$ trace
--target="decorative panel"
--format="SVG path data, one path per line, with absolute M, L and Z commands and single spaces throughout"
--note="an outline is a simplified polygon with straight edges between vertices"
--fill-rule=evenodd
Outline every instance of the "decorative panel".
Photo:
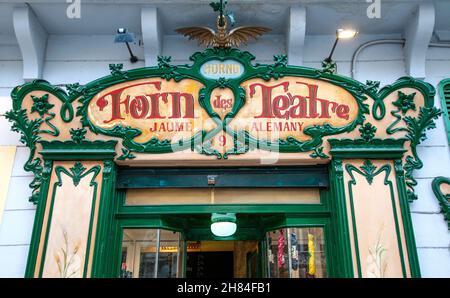
M 320 204 L 320 196 L 319 189 L 291 188 L 239 188 L 235 189 L 231 188 L 185 188 L 181 189 L 173 188 L 159 188 L 155 189 L 128 189 L 125 204 L 130 206 L 159 205 L 184 205 L 207 204 L 302 204 Z
M 354 266 L 355 276 L 362 277 L 386 278 L 393 277 L 411 277 L 405 239 L 405 234 L 393 161 L 386 160 L 349 160 L 344 162 L 344 178 L 349 226 L 351 231 L 352 253 L 354 260 Z
M 37 263 L 35 269 L 35 277 L 60 277 L 67 278 L 86 277 L 90 276 L 96 228 L 103 166 L 96 161 L 55 162 L 51 176 L 50 183 L 40 241 Z

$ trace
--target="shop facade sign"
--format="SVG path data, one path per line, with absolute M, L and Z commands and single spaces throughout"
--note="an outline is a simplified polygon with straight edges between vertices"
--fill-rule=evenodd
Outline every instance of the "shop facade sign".
M 192 54 L 190 65 L 172 65 L 169 57 L 158 57 L 158 66 L 124 71 L 121 65 L 110 65 L 111 74 L 82 86 L 77 83 L 67 85 L 65 90 L 40 79 L 17 87 L 12 91 L 13 109 L 5 115 L 12 123 L 12 129 L 20 133 L 22 142 L 30 149 L 30 156 L 24 168 L 34 174 L 32 201 L 38 205 L 26 276 L 58 276 L 57 253 L 63 243 L 75 238 L 81 245 L 76 249 L 80 264 L 75 276 L 104 276 L 109 274 L 104 241 L 114 218 L 109 207 L 114 202 L 116 165 L 137 166 L 161 165 L 176 166 L 185 163 L 193 165 L 260 165 L 259 157 L 269 153 L 277 155 L 273 165 L 330 164 L 335 220 L 343 230 L 336 231 L 342 260 L 336 261 L 342 276 L 369 276 L 374 265 L 368 261 L 371 257 L 370 252 L 379 241 L 387 250 L 386 261 L 390 264 L 380 276 L 420 276 L 410 217 L 408 201 L 415 200 L 413 171 L 423 166 L 415 148 L 425 139 L 425 132 L 434 126 L 434 120 L 442 113 L 433 105 L 434 89 L 429 83 L 406 77 L 380 89 L 379 82 L 369 81 L 362 83 L 324 70 L 287 65 L 287 56 L 275 55 L 273 64 L 256 64 L 251 53 L 229 48 L 215 48 Z M 75 202 L 65 199 L 68 193 L 77 193 L 76 198 L 86 202 L 81 209 Z M 377 193 L 373 200 L 367 200 L 370 193 Z

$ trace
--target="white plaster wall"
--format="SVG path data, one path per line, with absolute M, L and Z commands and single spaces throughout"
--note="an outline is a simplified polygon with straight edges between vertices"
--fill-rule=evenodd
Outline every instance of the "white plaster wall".
M 425 277 L 450 277 L 450 232 L 443 218 L 443 214 L 433 193 L 431 187 L 432 179 L 438 176 L 450 177 L 450 152 L 445 129 L 443 116 L 436 121 L 437 128 L 427 132 L 428 139 L 421 144 L 418 149 L 418 153 L 424 164 L 423 168 L 415 172 L 415 176 L 418 183 L 416 187 L 419 199 L 411 204 L 411 209 L 413 222 L 422 274 Z M 438 48 L 429 47 L 427 54 L 426 71 L 427 74 L 426 81 L 437 87 L 438 84 L 442 79 L 450 77 L 450 49 Z M 435 105 L 439 108 L 441 108 L 439 93 L 435 98 Z
M 419 147 L 419 153 L 425 164 L 423 168 L 415 173 L 419 185 L 415 188 L 420 198 L 411 205 L 413 221 L 422 273 L 423 277 L 450 277 L 450 234 L 431 189 L 431 180 L 438 175 L 450 176 L 450 156 L 442 118 L 437 121 L 437 129 L 428 132 L 429 138 Z M 124 70 L 145 65 L 142 60 L 135 64 L 129 63 L 126 47 L 112 43 L 113 35 L 49 35 L 42 78 L 54 84 L 62 84 L 78 82 L 84 84 L 105 75 L 109 74 L 108 63 L 124 63 Z M 24 273 L 33 223 L 35 208 L 28 200 L 30 193 L 28 185 L 31 181 L 31 175 L 23 170 L 23 166 L 28 156 L 28 150 L 20 144 L 18 134 L 10 132 L 10 126 L 4 117 L 0 117 L 0 145 L 16 145 L 18 148 L 4 215 L 0 227 L 0 277 L 22 277 Z M 386 85 L 405 75 L 405 66 L 402 47 L 398 45 L 378 45 L 365 49 L 358 58 L 356 78 L 363 82 L 368 79 L 381 81 L 381 85 Z M 0 40 L 0 114 L 11 108 L 9 94 L 13 87 L 22 83 L 22 60 L 19 48 L 13 36 L 3 36 Z M 429 49 L 427 64 L 427 81 L 436 86 L 439 81 L 445 77 L 450 77 L 450 49 L 434 49 Z M 383 38 L 400 38 L 396 35 L 359 35 L 355 40 L 343 42 L 338 45 L 334 58 L 338 64 L 338 73 L 349 76 L 351 56 L 356 48 L 366 41 Z M 334 36 L 307 36 L 305 42 L 304 66 L 319 67 L 321 62 L 329 53 Z M 176 35 L 166 35 L 163 39 L 162 54 L 172 56 L 173 63 L 189 63 L 189 54 L 199 49 L 196 44 Z M 274 54 L 285 54 L 285 37 L 281 35 L 270 35 L 261 38 L 260 42 L 249 45 L 247 49 L 257 56 L 257 62 L 271 62 Z M 136 56 L 143 60 L 143 50 L 137 45 L 131 45 Z M 436 105 L 439 106 L 439 101 L 436 97 Z
M 23 171 L 18 165 L 25 162 L 28 149 L 19 143 L 19 138 L 18 134 L 11 132 L 9 123 L 4 117 L 0 117 L 0 145 L 11 145 L 18 146 L 12 175 L 3 216 L 0 225 L 0 277 L 22 277 L 24 273 L 30 240 L 34 217 L 35 207 L 27 201 L 30 191 L 27 185 L 31 182 L 31 175 Z M 11 89 L 18 84 L 22 84 L 22 60 L 20 50 L 17 44 L 15 37 L 11 35 L 0 35 L 0 115 L 11 109 L 12 105 L 9 96 Z

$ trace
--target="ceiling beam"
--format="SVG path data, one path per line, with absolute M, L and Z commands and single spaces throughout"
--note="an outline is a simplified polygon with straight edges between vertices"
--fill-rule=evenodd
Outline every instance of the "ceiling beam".
M 29 81 L 42 78 L 42 73 L 48 35 L 46 31 L 40 23 L 38 19 L 32 10 L 28 5 L 21 5 L 14 8 L 13 13 L 13 22 L 15 34 L 22 54 L 23 64 L 23 78 L 25 81 Z
M 288 64 L 293 65 L 303 65 L 304 47 L 306 31 L 306 10 L 304 6 L 295 5 L 290 7 L 287 25 L 286 36 L 286 51 L 288 58 Z
M 410 20 L 405 30 L 405 46 L 404 50 L 406 63 L 406 70 L 408 75 L 416 78 L 423 79 L 426 77 L 426 55 L 433 32 L 435 23 L 435 11 L 433 2 L 430 1 L 419 4 L 414 15 Z
M 141 10 L 141 25 L 143 44 L 144 48 L 145 66 L 157 66 L 157 56 L 161 54 L 162 48 L 162 27 L 158 13 L 157 8 L 153 6 L 144 6 Z

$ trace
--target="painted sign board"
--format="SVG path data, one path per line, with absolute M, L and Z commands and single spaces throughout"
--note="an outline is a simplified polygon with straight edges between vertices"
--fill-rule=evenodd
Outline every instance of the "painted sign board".
M 316 69 L 287 65 L 287 56 L 275 55 L 273 64 L 254 63 L 255 56 L 237 49 L 215 48 L 192 54 L 192 65 L 171 65 L 170 57 L 158 56 L 158 66 L 122 71 L 122 65 L 110 65 L 111 75 L 84 85 L 68 84 L 64 90 L 39 79 L 15 88 L 12 92 L 13 110 L 5 114 L 13 123 L 13 129 L 22 133 L 24 142 L 32 150 L 26 168 L 40 173 L 42 160 L 39 152 L 55 152 L 50 147 L 88 144 L 93 147 L 107 146 L 105 142 L 115 142 L 116 161 L 125 163 L 163 160 L 164 164 L 174 159 L 180 162 L 216 161 L 227 162 L 231 159 L 240 161 L 255 159 L 264 152 L 277 152 L 285 160 L 307 163 L 316 160 L 324 163 L 341 153 L 333 147 L 337 140 L 349 140 L 346 148 L 360 144 L 375 148 L 381 148 L 408 140 L 410 154 L 405 162 L 411 170 L 407 173 L 412 182 L 407 186 L 414 187 L 411 171 L 421 166 L 415 147 L 421 142 L 424 131 L 431 126 L 441 112 L 433 106 L 434 88 L 428 83 L 408 77 L 401 78 L 393 84 L 380 89 L 379 82 L 367 80 L 366 84 L 332 73 L 328 68 Z
M 133 81 L 112 86 L 100 92 L 89 102 L 88 115 L 89 119 L 95 126 L 108 131 L 118 125 L 140 130 L 142 133 L 133 140 L 144 144 L 152 139 L 186 140 L 203 131 L 209 133 L 216 127 L 207 113 L 199 104 L 198 95 L 203 85 L 191 79 L 184 79 L 178 82 L 169 81 L 159 78 L 153 78 Z M 281 138 L 293 137 L 300 140 L 310 139 L 303 131 L 306 126 L 329 124 L 339 128 L 352 123 L 358 115 L 358 105 L 356 99 L 343 88 L 317 80 L 292 77 L 266 82 L 260 79 L 251 79 L 240 85 L 245 91 L 247 99 L 242 108 L 228 124 L 233 131 L 247 131 L 254 138 L 268 137 L 272 141 Z M 221 120 L 225 119 L 235 103 L 233 92 L 227 88 L 215 88 L 211 93 L 209 105 L 212 111 L 216 113 Z

